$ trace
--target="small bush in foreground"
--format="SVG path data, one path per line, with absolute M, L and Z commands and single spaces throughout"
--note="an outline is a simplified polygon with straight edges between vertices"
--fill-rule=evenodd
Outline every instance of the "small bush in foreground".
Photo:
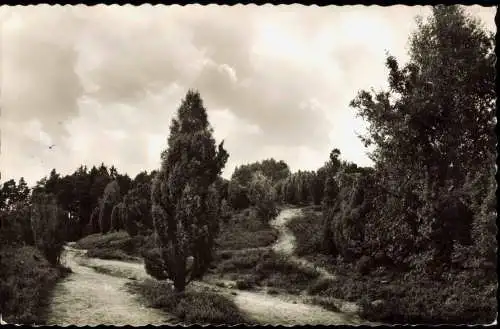
M 135 282 L 128 284 L 130 288 L 144 297 L 151 307 L 163 309 L 177 317 L 182 321 L 191 324 L 229 324 L 248 323 L 240 313 L 234 302 L 223 296 L 215 293 L 206 291 L 198 292 L 189 290 L 182 293 L 176 293 L 171 284 L 154 280 L 147 280 L 140 283 Z
M 69 269 L 62 267 L 54 268 L 50 264 L 44 257 L 41 252 L 34 248 L 26 246 L 19 248 L 6 248 L 0 251 L 0 313 L 5 321 L 9 323 L 26 324 L 43 324 L 46 320 L 44 311 L 48 305 L 50 293 L 59 278 L 70 273 Z
M 405 275 L 377 276 L 373 273 L 367 276 L 351 275 L 337 275 L 335 280 L 327 279 L 320 279 L 310 284 L 307 290 L 309 294 L 325 298 L 334 298 L 359 303 L 361 307 L 361 316 L 367 320 L 372 321 L 390 323 L 432 324 L 491 323 L 497 314 L 496 293 L 497 287 L 496 283 L 484 283 L 480 276 L 480 272 L 468 271 L 457 273 L 450 273 L 450 277 L 445 281 L 438 282 L 422 278 L 416 273 L 406 273 Z

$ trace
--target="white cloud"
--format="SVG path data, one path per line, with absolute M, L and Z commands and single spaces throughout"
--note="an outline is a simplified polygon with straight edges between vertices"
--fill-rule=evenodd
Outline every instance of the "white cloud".
M 49 173 L 52 167 L 69 174 L 81 164 L 93 165 L 105 162 L 133 175 L 142 170 L 158 168 L 161 149 L 165 147 L 171 119 L 188 88 L 200 89 L 218 142 L 224 138 L 230 157 L 224 175 L 229 177 L 235 165 L 272 157 L 287 161 L 293 169 L 314 169 L 322 165 L 333 147 L 340 148 L 344 158 L 363 164 L 369 164 L 364 148 L 354 132 L 364 130 L 364 124 L 347 105 L 360 89 L 386 86 L 385 49 L 403 61 L 407 58 L 405 48 L 409 33 L 415 28 L 414 18 L 416 14 L 428 15 L 430 8 L 402 6 L 383 7 L 375 6 L 312 7 L 298 6 L 185 6 L 156 7 L 150 6 L 80 6 L 1 7 L 2 37 L 1 43 L 2 137 L 1 165 L 3 178 L 26 176 L 31 183 Z M 475 6 L 467 9 L 483 18 L 487 27 L 494 31 L 494 9 Z M 52 151 L 45 146 L 53 143 L 57 145 Z

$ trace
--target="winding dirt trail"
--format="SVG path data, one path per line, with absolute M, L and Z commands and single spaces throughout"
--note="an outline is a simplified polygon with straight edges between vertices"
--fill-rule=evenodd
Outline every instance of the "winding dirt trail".
M 64 256 L 66 266 L 70 267 L 74 272 L 57 285 L 52 302 L 48 324 L 69 325 L 95 325 L 99 324 L 120 325 L 138 325 L 175 323 L 175 318 L 159 310 L 146 307 L 131 293 L 125 287 L 125 283 L 131 280 L 142 280 L 149 278 L 142 263 L 137 263 L 84 257 L 85 251 L 67 247 Z M 254 321 L 264 324 L 281 325 L 319 324 L 328 325 L 365 323 L 356 316 L 351 314 L 329 311 L 319 306 L 309 304 L 304 296 L 282 295 L 269 295 L 264 291 L 242 291 L 219 287 L 207 282 L 192 282 L 195 288 L 212 290 L 232 298 L 241 311 Z M 286 227 L 286 222 L 301 212 L 297 209 L 284 209 L 272 223 L 280 232 L 280 238 L 273 247 L 275 251 L 283 253 L 304 266 L 314 266 L 314 265 L 293 255 L 294 243 L 294 236 Z M 317 268 L 324 275 L 330 277 L 330 273 Z
M 270 224 L 280 232 L 280 235 L 277 242 L 273 245 L 273 249 L 276 253 L 280 253 L 285 255 L 292 261 L 301 266 L 314 269 L 319 272 L 322 278 L 335 279 L 335 275 L 325 269 L 314 264 L 305 259 L 294 256 L 295 242 L 295 236 L 286 225 L 288 221 L 297 216 L 301 215 L 302 210 L 298 208 L 289 208 L 281 211 L 280 213 Z
M 47 324 L 52 325 L 96 325 L 100 324 L 111 325 L 130 325 L 137 326 L 151 324 L 166 324 L 173 318 L 157 309 L 149 308 L 142 304 L 132 295 L 126 289 L 124 285 L 129 279 L 117 276 L 113 276 L 99 272 L 85 264 L 86 259 L 82 257 L 85 251 L 77 250 L 67 246 L 63 256 L 65 265 L 71 268 L 73 272 L 56 286 L 53 296 Z M 137 275 L 138 271 L 134 269 L 143 265 L 114 261 L 103 261 L 110 268 L 119 268 L 124 271 L 128 270 L 132 273 Z M 91 262 L 100 263 L 99 259 L 90 259 Z

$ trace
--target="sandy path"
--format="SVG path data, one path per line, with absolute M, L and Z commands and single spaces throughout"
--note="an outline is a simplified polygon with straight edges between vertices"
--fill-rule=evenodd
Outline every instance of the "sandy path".
M 304 267 L 313 268 L 319 272 L 322 278 L 326 278 L 335 279 L 335 275 L 325 269 L 314 264 L 305 259 L 294 256 L 295 242 L 295 236 L 286 226 L 287 222 L 293 218 L 301 214 L 301 209 L 294 209 L 290 208 L 282 210 L 279 214 L 270 224 L 280 232 L 280 235 L 277 242 L 273 246 L 274 251 L 285 255 L 292 261 Z
M 68 247 L 63 257 L 65 265 L 71 267 L 73 273 L 58 284 L 55 289 L 48 317 L 48 325 L 96 325 L 100 324 L 115 325 L 132 325 L 165 324 L 172 318 L 157 309 L 149 308 L 142 304 L 131 294 L 125 289 L 124 284 L 129 280 L 125 278 L 98 273 L 93 269 L 79 264 L 82 252 Z M 127 269 L 137 265 L 113 261 L 108 265 L 116 267 L 117 263 Z
M 306 304 L 299 298 L 290 298 L 286 301 L 287 297 L 276 297 L 260 293 L 244 291 L 238 291 L 238 295 L 234 299 L 237 306 L 248 316 L 259 323 L 277 325 L 306 325 L 304 324 L 317 325 L 360 324 L 361 322 L 357 318 L 344 313 L 340 313 L 328 311 L 319 306 Z
M 66 265 L 72 268 L 73 273 L 56 287 L 48 324 L 69 325 L 67 324 L 84 325 L 109 324 L 118 325 L 133 325 L 162 324 L 173 321 L 172 317 L 158 310 L 148 308 L 141 304 L 137 298 L 126 290 L 124 284 L 131 279 L 140 280 L 149 278 L 142 263 L 82 257 L 85 251 L 67 247 L 65 254 Z M 219 287 L 207 282 L 193 282 L 192 286 L 202 289 L 209 289 L 225 295 L 232 298 L 241 311 L 251 319 L 263 324 L 281 325 L 320 324 L 328 325 L 343 324 L 368 324 L 357 317 L 350 314 L 329 311 L 319 306 L 309 304 L 303 296 L 296 296 L 284 294 L 277 295 L 269 295 L 262 291 L 243 291 Z M 304 266 L 314 266 L 314 265 L 293 255 L 295 237 L 285 226 L 286 222 L 301 212 L 297 209 L 284 209 L 272 223 L 280 232 L 280 238 L 273 247 L 275 251 L 283 253 Z M 332 274 L 317 268 L 324 276 L 332 276 Z

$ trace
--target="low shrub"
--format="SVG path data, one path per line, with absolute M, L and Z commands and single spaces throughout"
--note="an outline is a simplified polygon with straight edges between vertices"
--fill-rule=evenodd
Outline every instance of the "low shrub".
M 311 295 L 315 295 L 327 290 L 328 289 L 333 285 L 336 284 L 334 280 L 327 278 L 319 278 L 308 285 L 307 289 L 307 293 Z
M 247 290 L 251 289 L 255 287 L 257 283 L 256 282 L 255 277 L 251 276 L 245 276 L 244 278 L 238 279 L 236 281 L 236 288 L 240 290 Z
M 138 257 L 134 257 L 127 254 L 123 251 L 119 249 L 105 248 L 100 249 L 98 248 L 94 248 L 96 249 L 92 249 L 88 250 L 86 256 L 91 257 L 103 259 L 110 259 L 121 260 L 125 261 L 136 260 L 137 258 Z
M 148 303 L 151 307 L 163 309 L 167 312 L 173 314 L 181 321 L 188 324 L 227 324 L 250 323 L 239 311 L 233 301 L 221 295 L 212 292 L 206 291 L 199 292 L 190 290 L 183 293 L 176 293 L 171 284 L 154 280 L 145 280 L 147 281 L 129 283 L 128 286 L 135 292 L 139 293 Z
M 70 273 L 70 269 L 63 267 L 53 267 L 44 257 L 41 252 L 33 247 L 26 246 L 18 248 L 5 248 L 0 251 L 0 313 L 5 321 L 9 323 L 26 324 L 44 324 L 46 320 L 45 316 L 52 289 L 60 278 Z
M 124 231 L 119 231 L 111 233 L 105 234 L 98 233 L 86 236 L 75 243 L 74 247 L 80 249 L 84 249 L 88 250 L 96 248 L 105 247 L 110 247 L 112 243 L 118 241 L 129 240 L 130 236 Z
M 161 253 L 159 248 L 155 248 L 143 252 L 145 267 L 146 272 L 153 277 L 159 280 L 164 280 L 168 278 L 168 275 L 165 269 L 164 263 L 162 258 Z
M 119 231 L 106 234 L 93 234 L 85 237 L 75 243 L 75 248 L 88 250 L 87 256 L 92 257 L 106 259 L 114 259 L 127 261 L 141 258 L 144 250 L 150 248 L 150 246 L 152 239 L 140 235 L 131 237 L 125 231 Z
M 338 303 L 338 301 L 332 298 L 326 297 L 315 297 L 311 299 L 311 303 L 315 305 L 318 305 L 322 307 L 327 310 L 335 312 L 339 312 L 340 310 Z
M 368 274 L 370 271 L 374 266 L 375 265 L 374 258 L 366 255 L 364 255 L 357 261 L 356 266 L 356 270 L 359 274 L 364 275 Z
M 250 250 L 252 251 L 238 252 L 226 253 L 224 258 L 229 257 L 223 260 L 220 254 L 216 261 L 216 267 L 215 274 L 223 275 L 236 280 L 244 280 L 252 283 L 250 287 L 242 289 L 248 289 L 252 286 L 257 285 L 264 285 L 284 289 L 289 289 L 291 293 L 296 293 L 307 288 L 310 282 L 318 277 L 320 273 L 313 269 L 302 266 L 291 261 L 285 257 L 277 254 L 269 250 Z
M 323 252 L 323 242 L 321 233 L 323 230 L 323 221 L 321 213 L 316 213 L 318 212 L 304 210 L 301 215 L 294 218 L 288 222 L 287 226 L 293 233 L 296 239 L 296 244 L 295 253 L 299 256 L 317 254 Z
M 319 272 L 314 269 L 302 266 L 288 260 L 283 256 L 271 253 L 269 257 L 261 260 L 254 270 L 259 281 L 263 280 L 267 285 L 288 290 L 292 293 L 296 293 L 306 288 L 308 284 L 319 276 Z
M 218 260 L 216 264 L 216 272 L 221 273 L 247 273 L 254 269 L 261 260 L 265 257 L 266 251 L 256 250 L 252 250 L 252 251 L 225 253 L 223 258 L 221 254 L 221 256 Z
M 369 320 L 386 322 L 390 323 L 433 324 L 487 324 L 493 322 L 497 315 L 496 298 L 493 293 L 489 296 L 485 289 L 475 289 L 467 288 L 463 286 L 459 289 L 455 287 L 427 287 L 423 289 L 416 285 L 408 285 L 404 292 L 400 292 L 396 297 L 380 300 L 380 303 L 369 303 L 365 301 L 362 305 L 362 312 L 360 315 Z
M 497 284 L 492 282 L 485 284 L 485 279 L 481 275 L 481 270 L 450 273 L 441 282 L 425 279 L 418 273 L 397 274 L 384 271 L 377 275 L 375 270 L 366 276 L 353 274 L 345 275 L 337 274 L 335 280 L 327 279 L 319 279 L 308 285 L 307 292 L 312 295 L 320 297 L 317 301 L 327 298 L 335 298 L 357 303 L 361 305 L 361 316 L 370 321 L 390 323 L 428 324 L 491 323 L 497 314 L 496 294 Z
M 270 227 L 270 225 L 259 220 L 253 211 L 244 211 L 234 215 L 228 223 L 221 226 L 221 230 L 216 240 L 217 250 L 237 250 L 242 249 L 263 247 L 268 246 L 275 242 L 278 236 L 276 230 Z

